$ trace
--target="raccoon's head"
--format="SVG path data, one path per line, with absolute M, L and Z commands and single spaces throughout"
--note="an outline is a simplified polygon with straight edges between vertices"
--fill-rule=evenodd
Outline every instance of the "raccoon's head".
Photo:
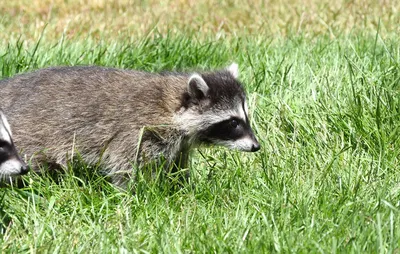
M 4 179 L 11 176 L 15 176 L 24 174 L 28 172 L 28 168 L 24 161 L 20 157 L 13 142 L 12 137 L 10 126 L 4 114 L 0 110 L 0 178 Z
M 221 145 L 233 149 L 237 149 L 243 151 L 254 152 L 259 150 L 260 146 L 254 134 L 249 122 L 248 115 L 248 111 L 244 89 L 238 79 L 238 65 L 235 62 L 224 70 L 215 72 L 200 74 L 194 73 L 188 78 L 187 92 L 184 96 L 179 118 L 180 124 L 187 133 L 189 137 L 201 143 Z

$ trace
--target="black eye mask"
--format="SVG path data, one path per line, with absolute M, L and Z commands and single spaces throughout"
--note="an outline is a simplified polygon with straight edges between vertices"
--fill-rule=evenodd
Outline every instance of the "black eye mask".
M 233 118 L 217 123 L 213 125 L 202 133 L 202 138 L 204 141 L 215 140 L 236 140 L 241 138 L 245 136 L 251 132 L 249 126 L 242 120 L 238 118 Z

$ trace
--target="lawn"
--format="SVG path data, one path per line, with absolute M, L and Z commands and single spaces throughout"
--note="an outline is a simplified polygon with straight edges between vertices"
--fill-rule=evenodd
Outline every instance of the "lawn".
M 47 4 L 28 5 L 23 0 L 0 7 L 6 14 L 0 20 L 4 30 L 0 47 L 0 76 L 4 78 L 42 67 L 60 65 L 101 65 L 150 71 L 173 70 L 197 70 L 222 68 L 234 61 L 239 63 L 240 77 L 248 93 L 251 122 L 263 148 L 255 154 L 237 152 L 218 147 L 202 148 L 193 151 L 190 182 L 177 189 L 170 182 L 171 175 L 162 175 L 154 180 L 142 175 L 135 183 L 136 194 L 118 190 L 101 177 L 93 173 L 93 168 L 81 162 L 71 163 L 65 175 L 59 177 L 57 183 L 49 176 L 40 177 L 32 173 L 24 177 L 26 188 L 0 188 L 1 251 L 8 253 L 211 253 L 327 252 L 332 253 L 397 253 L 400 240 L 400 173 L 399 169 L 400 123 L 400 43 L 396 34 L 399 6 L 388 1 L 372 6 L 353 1 L 327 7 L 327 1 L 297 3 L 293 1 L 254 1 L 252 7 L 239 5 L 239 1 L 225 1 L 222 9 L 215 12 L 214 18 L 193 15 L 196 11 L 211 10 L 215 3 L 211 0 L 200 6 L 190 1 L 165 1 L 158 5 L 150 1 L 139 1 L 144 6 L 134 6 L 135 1 L 119 1 L 109 6 L 100 1 L 89 1 L 92 5 L 81 6 L 83 1 L 71 0 L 70 8 L 65 7 L 64 1 L 42 1 Z M 138 28 L 128 21 L 128 16 L 143 7 L 143 16 L 169 17 L 165 23 L 161 17 L 155 24 L 145 19 Z M 82 21 L 81 30 L 77 31 L 62 23 L 69 18 L 71 23 Z M 176 14 L 165 12 L 166 6 L 175 6 Z M 273 6 L 267 17 L 263 6 Z M 222 27 L 216 17 L 225 16 Z M 306 13 L 300 26 L 301 9 Z M 185 16 L 190 16 L 190 22 L 182 23 Z M 99 22 L 91 24 L 98 14 Z M 19 21 L 27 19 L 27 27 Z M 241 31 L 240 24 L 248 28 Z M 132 22 L 141 18 L 135 15 Z

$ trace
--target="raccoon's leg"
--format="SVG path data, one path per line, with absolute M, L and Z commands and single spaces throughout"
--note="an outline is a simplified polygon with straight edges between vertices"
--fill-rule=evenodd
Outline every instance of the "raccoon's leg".
M 178 174 L 178 182 L 182 184 L 186 182 L 189 182 L 190 174 L 190 172 L 188 168 L 189 157 L 189 153 L 187 152 L 180 152 L 173 162 L 170 172 L 174 174 Z
M 130 185 L 135 182 L 136 178 L 134 172 L 134 168 L 132 164 L 128 161 L 123 161 L 125 162 L 120 163 L 117 165 L 113 165 L 111 169 L 107 173 L 107 175 L 110 179 L 111 183 L 112 183 L 119 188 L 123 189 L 124 190 L 128 190 L 132 189 Z M 104 166 L 107 167 L 107 165 Z
M 127 173 L 125 174 L 117 174 L 109 175 L 110 179 L 111 179 L 111 183 L 118 187 L 119 188 L 123 190 L 127 190 L 132 189 L 128 186 L 130 186 L 131 180 L 131 174 Z

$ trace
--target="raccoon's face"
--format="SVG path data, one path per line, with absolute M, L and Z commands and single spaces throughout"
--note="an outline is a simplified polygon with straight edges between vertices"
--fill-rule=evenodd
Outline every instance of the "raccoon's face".
M 260 146 L 249 124 L 247 116 L 245 119 L 237 115 L 239 114 L 233 114 L 229 115 L 226 115 L 226 119 L 212 124 L 206 129 L 202 131 L 200 137 L 200 141 L 206 143 L 210 143 L 224 146 L 233 149 L 237 149 L 242 151 L 255 152 L 259 150 Z
M 28 172 L 28 168 L 24 161 L 20 158 L 12 140 L 10 127 L 3 113 L 0 110 L 0 178 L 6 178 L 10 176 L 22 175 Z
M 190 133 L 201 143 L 221 145 L 233 149 L 237 149 L 243 151 L 254 152 L 260 150 L 260 145 L 255 136 L 249 122 L 248 115 L 248 111 L 245 94 L 241 83 L 237 80 L 238 74 L 238 68 L 237 64 L 233 64 L 223 71 L 199 75 L 194 73 L 189 79 L 188 86 L 187 107 L 186 111 L 182 114 L 184 120 L 182 124 L 186 126 Z

